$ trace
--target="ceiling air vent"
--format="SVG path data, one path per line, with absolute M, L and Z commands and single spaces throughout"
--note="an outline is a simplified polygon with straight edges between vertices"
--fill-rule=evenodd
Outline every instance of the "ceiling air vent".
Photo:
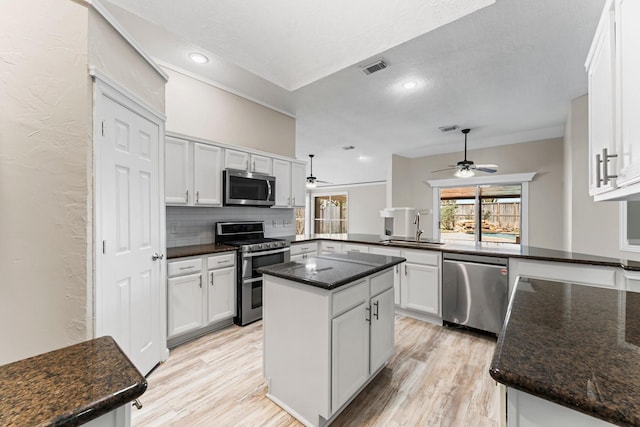
M 384 60 L 380 59 L 376 61 L 365 65 L 361 65 L 360 67 L 362 71 L 365 75 L 369 75 L 376 72 L 386 68 L 389 66 Z
M 453 131 L 459 128 L 458 127 L 457 125 L 449 125 L 447 126 L 443 126 L 439 127 L 439 130 L 444 133 Z

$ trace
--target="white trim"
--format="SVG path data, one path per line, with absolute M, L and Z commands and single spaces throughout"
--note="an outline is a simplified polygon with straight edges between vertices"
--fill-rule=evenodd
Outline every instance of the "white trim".
M 511 174 L 490 176 L 476 176 L 469 178 L 453 178 L 434 180 L 429 180 L 424 182 L 433 187 L 453 187 L 494 184 L 522 183 L 532 181 L 537 173 L 538 172 L 532 172 L 528 173 Z
M 119 84 L 102 71 L 94 66 L 89 66 L 89 75 L 93 77 L 102 84 L 108 86 L 111 90 L 119 94 L 114 100 L 120 103 L 132 103 L 146 112 L 145 117 L 154 122 L 160 121 L 164 123 L 166 120 L 166 115 L 160 111 L 151 106 L 146 102 L 126 88 Z M 161 138 L 165 138 L 163 134 Z
M 103 17 L 123 38 L 165 81 L 168 81 L 169 77 L 147 53 L 142 48 L 139 44 L 133 37 L 116 19 L 105 7 L 99 0 L 87 0 L 91 7 L 93 9 Z
M 370 186 L 373 185 L 386 185 L 387 181 L 372 181 L 368 182 L 364 182 L 347 184 L 337 184 L 323 185 L 315 188 L 317 189 L 310 190 L 313 194 L 317 191 L 329 190 L 341 188 Z
M 627 201 L 619 203 L 619 246 L 621 251 L 629 252 L 633 252 L 640 253 L 640 245 L 636 245 L 630 244 L 626 237 L 627 235 Z
M 246 93 L 209 79 L 186 70 L 158 59 L 155 60 L 163 67 L 203 83 L 217 88 L 243 98 L 260 105 L 292 118 L 296 118 L 295 114 L 269 104 Z M 291 91 L 286 94 L 289 95 Z

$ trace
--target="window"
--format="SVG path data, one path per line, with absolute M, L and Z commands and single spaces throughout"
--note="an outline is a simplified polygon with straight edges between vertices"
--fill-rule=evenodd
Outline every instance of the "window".
M 295 211 L 295 225 L 296 235 L 300 236 L 305 235 L 305 208 L 296 208 Z
M 348 233 L 348 217 L 347 194 L 313 195 L 313 234 L 327 234 Z
M 521 221 L 521 198 L 522 190 L 520 184 L 510 185 L 492 185 L 488 184 L 462 187 L 441 188 L 439 192 L 440 204 L 440 239 L 444 241 L 480 241 L 485 242 L 520 243 Z

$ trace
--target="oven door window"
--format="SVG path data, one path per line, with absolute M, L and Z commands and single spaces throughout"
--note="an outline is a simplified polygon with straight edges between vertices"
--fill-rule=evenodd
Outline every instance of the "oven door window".
M 261 274 L 256 271 L 261 267 L 277 264 L 284 262 L 285 258 L 285 254 L 283 252 L 279 253 L 266 255 L 257 255 L 252 258 L 252 278 L 261 277 Z
M 262 307 L 262 281 L 258 281 L 251 283 L 251 290 L 250 303 L 252 309 L 256 309 Z

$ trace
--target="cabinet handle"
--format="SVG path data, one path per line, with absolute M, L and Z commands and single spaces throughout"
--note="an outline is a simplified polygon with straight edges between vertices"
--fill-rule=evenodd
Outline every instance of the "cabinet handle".
M 602 161 L 601 160 L 600 154 L 596 154 L 596 162 L 595 160 L 596 166 L 596 188 L 600 188 L 602 180 L 601 175 L 601 171 L 600 169 Z
M 189 191 L 187 188 L 185 195 L 185 202 L 187 202 L 188 204 L 189 196 Z
M 405 272 L 404 273 L 406 277 L 407 274 L 407 265 L 405 264 L 404 268 Z
M 249 170 L 249 161 L 247 160 L 245 160 L 245 169 L 248 170 Z
M 199 287 L 202 288 L 202 277 L 200 274 L 199 281 Z
M 191 265 L 192 266 L 180 267 L 179 270 L 186 270 L 195 268 L 195 266 Z
M 374 305 L 375 309 L 374 314 L 376 320 L 380 319 L 379 318 L 379 301 L 376 300 L 373 305 Z
M 226 260 L 222 261 L 217 261 L 217 264 L 225 264 L 230 262 L 229 260 Z
M 399 265 L 397 264 L 395 268 L 397 274 L 398 272 L 399 274 Z
M 293 197 L 293 201 L 292 205 L 293 205 L 297 204 L 295 202 L 295 197 Z
M 608 155 L 608 150 L 607 148 L 603 148 L 602 153 L 602 161 L 603 167 L 602 180 L 604 185 L 607 185 L 610 179 L 616 178 L 619 176 L 615 175 L 609 175 L 608 166 L 610 157 L 611 158 L 616 158 L 617 154 Z
M 255 171 L 256 170 L 255 161 L 253 161 L 252 170 Z
M 366 312 L 365 319 L 365 320 L 370 323 L 371 322 L 371 318 L 370 316 L 371 312 L 371 308 L 372 307 L 369 306 L 365 307 Z
M 291 199 L 289 196 L 288 199 L 287 204 L 291 205 Z
M 213 286 L 213 272 L 211 272 L 210 275 L 211 278 L 210 281 L 211 286 Z
M 199 202 L 199 191 L 196 191 L 196 201 L 195 201 L 197 205 Z
M 360 250 L 358 249 L 351 249 L 351 252 L 360 252 Z

